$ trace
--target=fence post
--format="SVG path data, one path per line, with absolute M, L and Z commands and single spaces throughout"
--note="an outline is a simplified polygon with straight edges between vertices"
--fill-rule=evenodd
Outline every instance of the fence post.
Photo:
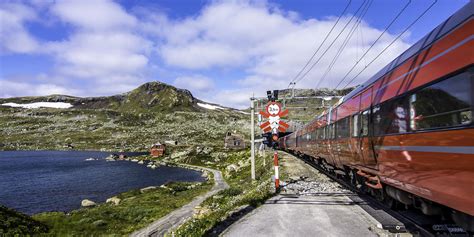
M 278 192 L 280 188 L 279 181 L 279 170 L 278 157 L 278 153 L 276 150 L 274 153 L 274 162 L 275 178 L 275 186 L 276 192 Z

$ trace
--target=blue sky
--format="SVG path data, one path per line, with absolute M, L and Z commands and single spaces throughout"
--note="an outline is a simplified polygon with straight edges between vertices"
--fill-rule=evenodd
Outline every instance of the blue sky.
M 111 95 L 128 91 L 148 81 L 160 81 L 191 90 L 196 97 L 207 101 L 240 108 L 247 106 L 251 94 L 262 95 L 269 89 L 286 88 L 289 82 L 300 70 L 323 40 L 349 1 L 345 0 L 241 1 L 165 0 L 160 1 L 132 0 L 107 1 L 101 0 L 51 1 L 47 0 L 19 1 L 2 0 L 0 4 L 0 97 L 57 94 L 84 96 Z M 297 88 L 315 88 L 320 80 L 320 87 L 333 87 L 357 60 L 361 60 L 354 72 L 360 70 L 431 4 L 430 0 L 412 0 L 407 8 L 364 58 L 359 58 L 378 37 L 389 23 L 408 1 L 394 0 L 375 0 L 370 2 L 364 16 L 356 14 L 356 10 L 367 1 L 352 0 L 345 15 L 341 19 L 315 59 L 327 48 L 327 53 L 319 61 L 311 72 L 297 84 Z M 467 0 L 438 0 L 426 15 L 388 49 L 386 53 L 354 80 L 353 85 L 361 83 L 468 2 Z M 342 52 L 322 81 L 324 73 L 340 48 Z M 332 47 L 328 47 L 347 23 L 348 27 L 335 42 Z M 344 47 L 343 42 L 353 25 L 354 30 Z

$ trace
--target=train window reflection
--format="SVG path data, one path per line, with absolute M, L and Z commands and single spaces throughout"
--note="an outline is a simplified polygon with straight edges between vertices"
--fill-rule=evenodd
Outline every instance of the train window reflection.
M 360 135 L 363 136 L 368 136 L 369 122 L 369 110 L 365 110 L 367 111 L 362 112 L 361 117 L 361 130 Z
M 347 117 L 342 119 L 337 122 L 337 138 L 344 138 L 349 137 L 350 132 L 349 127 L 349 117 Z
M 392 101 L 388 101 L 380 105 L 374 106 L 372 111 L 373 115 L 374 131 L 374 135 L 378 136 L 379 135 L 399 133 L 406 133 L 408 130 L 408 114 L 407 103 L 405 98 L 400 98 Z
M 354 116 L 353 114 L 352 124 L 352 128 L 353 128 L 352 132 L 352 136 L 355 137 L 359 136 L 359 116 L 360 115 L 356 114 Z
M 472 113 L 471 109 L 472 105 L 472 80 L 469 72 L 464 72 L 423 89 L 410 96 L 410 128 L 413 130 L 420 130 L 436 128 L 458 126 L 472 123 Z

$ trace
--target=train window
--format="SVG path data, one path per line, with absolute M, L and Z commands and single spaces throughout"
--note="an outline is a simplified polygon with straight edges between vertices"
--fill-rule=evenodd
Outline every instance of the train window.
M 336 137 L 336 124 L 334 123 L 330 125 L 331 130 L 330 134 L 330 138 L 332 139 L 335 139 Z
M 349 137 L 350 132 L 349 127 L 349 117 L 345 117 L 337 122 L 337 138 L 345 138 Z
M 407 101 L 404 97 L 400 99 L 392 100 L 373 107 L 372 112 L 373 121 L 374 127 L 374 135 L 377 136 L 386 134 L 401 133 L 406 133 L 408 129 L 408 109 Z
M 368 133 L 369 125 L 369 120 L 370 110 L 365 110 L 367 111 L 362 112 L 360 117 L 361 119 L 361 123 L 360 136 L 368 136 L 369 132 Z
M 410 119 L 410 128 L 413 130 L 421 130 L 465 125 L 472 123 L 472 112 L 473 80 L 470 72 L 464 72 L 459 74 L 425 88 L 417 92 L 409 97 Z
M 355 137 L 359 136 L 359 129 L 360 125 L 359 120 L 359 114 L 355 114 L 354 116 L 353 114 L 352 121 L 352 136 Z

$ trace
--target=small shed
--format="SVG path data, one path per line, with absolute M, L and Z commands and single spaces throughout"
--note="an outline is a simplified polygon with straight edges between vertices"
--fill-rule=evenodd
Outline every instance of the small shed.
M 166 146 L 165 145 L 160 143 L 155 143 L 157 144 L 153 144 L 150 149 L 150 155 L 153 157 L 160 157 L 164 155 L 165 153 Z
M 231 132 L 227 132 L 224 143 L 224 148 L 227 149 L 242 149 L 246 148 L 246 146 L 245 141 L 242 135 L 236 134 L 232 134 Z

